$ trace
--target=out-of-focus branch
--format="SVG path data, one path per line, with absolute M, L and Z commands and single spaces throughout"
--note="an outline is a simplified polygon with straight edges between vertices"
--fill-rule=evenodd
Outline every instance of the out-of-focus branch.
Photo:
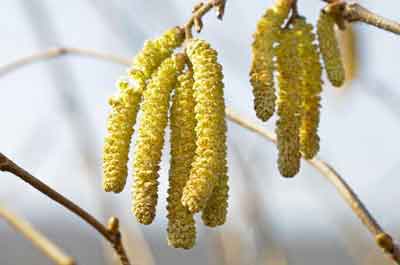
M 4 219 L 8 223 L 17 231 L 19 232 L 29 240 L 44 254 L 52 260 L 55 264 L 60 265 L 76 265 L 75 261 L 70 257 L 65 254 L 62 250 L 48 239 L 42 234 L 38 231 L 29 223 L 8 210 L 0 206 L 0 217 Z
M 18 177 L 54 201 L 65 207 L 90 225 L 98 232 L 109 242 L 110 242 L 120 259 L 122 265 L 131 265 L 125 252 L 120 233 L 118 220 L 114 217 L 110 218 L 108 228 L 98 221 L 98 220 L 83 209 L 41 181 L 19 166 L 3 154 L 0 152 L 0 171 L 3 171 L 11 173 Z
M 309 164 L 329 180 L 336 188 L 338 192 L 370 232 L 375 238 L 377 243 L 384 251 L 390 255 L 393 260 L 400 264 L 400 252 L 399 247 L 395 244 L 391 238 L 378 224 L 355 193 L 342 177 L 327 163 L 316 158 L 311 160 L 306 160 Z M 231 121 L 246 129 L 251 131 L 268 140 L 276 144 L 276 138 L 274 134 L 264 130 L 263 128 L 246 120 L 233 112 L 229 108 L 226 111 L 227 118 Z M 79 55 L 83 55 L 106 61 L 110 61 L 116 63 L 124 65 L 129 65 L 129 60 L 124 59 L 116 56 L 93 51 L 87 53 L 83 49 L 61 48 L 69 53 Z M 24 62 L 17 65 L 14 69 L 43 60 L 48 59 L 48 57 L 44 51 L 40 56 L 29 56 L 30 60 L 19 59 Z M 3 167 L 6 160 L 2 160 L 0 155 L 0 171 Z M 46 52 L 48 53 L 53 51 L 53 55 L 54 53 L 53 49 Z M 0 67 L 0 69 L 4 69 L 7 66 Z M 15 65 L 15 61 L 14 63 L 7 64 L 10 65 Z M 58 56 L 54 55 L 51 58 Z

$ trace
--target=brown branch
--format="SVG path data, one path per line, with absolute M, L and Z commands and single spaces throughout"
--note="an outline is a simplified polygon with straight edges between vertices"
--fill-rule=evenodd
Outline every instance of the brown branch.
M 361 201 L 356 194 L 341 176 L 327 163 L 316 158 L 314 160 L 305 160 L 308 163 L 331 182 L 341 196 L 346 202 L 356 215 L 367 228 L 368 230 L 374 237 L 378 246 L 380 246 L 385 252 L 389 254 L 394 261 L 400 264 L 400 249 L 393 241 L 389 235 L 380 227 L 371 214 Z M 276 144 L 276 138 L 274 134 L 264 130 L 263 128 L 252 123 L 244 119 L 227 108 L 226 113 L 228 119 L 242 127 L 255 133 L 271 142 Z M 123 65 L 130 65 L 129 60 L 124 59 L 119 57 L 99 52 L 85 50 L 74 48 L 60 48 L 70 54 L 86 56 L 105 61 L 109 61 Z M 58 55 L 47 56 L 46 53 L 54 54 L 54 48 L 46 52 L 26 57 L 2 67 L 0 69 L 8 68 L 13 70 L 36 62 L 56 57 Z M 2 160 L 0 155 L 0 169 L 7 165 L 8 163 Z M 18 64 L 15 62 L 23 62 Z M 0 70 L 0 76 L 2 74 Z
M 194 7 L 191 18 L 189 20 L 183 27 L 185 32 L 185 36 L 187 40 L 193 37 L 192 32 L 192 28 L 195 27 L 195 28 L 198 33 L 201 32 L 203 25 L 202 19 L 204 15 L 208 13 L 209 11 L 215 7 L 217 10 L 217 18 L 222 19 L 224 15 L 226 0 L 210 0 L 206 3 L 201 2 Z
M 44 254 L 52 260 L 55 264 L 60 265 L 76 265 L 75 261 L 70 257 L 63 253 L 63 251 L 38 231 L 34 227 L 24 220 L 8 210 L 0 206 L 0 217 L 4 219 L 11 226 L 17 231 L 19 232 L 29 240 Z
M 18 177 L 48 197 L 66 208 L 82 219 L 91 226 L 98 232 L 112 245 L 120 259 L 122 265 L 131 265 L 126 254 L 122 243 L 118 225 L 114 225 L 115 229 L 110 229 L 101 223 L 86 211 L 41 181 L 19 166 L 3 154 L 0 152 L 0 171 L 3 171 L 11 173 Z M 112 217 L 109 222 L 116 222 L 117 218 Z
M 383 17 L 375 13 L 356 3 L 347 3 L 342 0 L 337 0 L 333 1 L 324 1 L 329 3 L 323 10 L 328 13 L 333 13 L 334 16 L 339 16 L 349 22 L 362 22 L 393 33 L 400 35 L 400 23 Z

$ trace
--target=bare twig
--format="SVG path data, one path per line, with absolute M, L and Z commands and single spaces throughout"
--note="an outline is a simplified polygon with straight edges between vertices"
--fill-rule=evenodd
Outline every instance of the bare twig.
M 376 239 L 378 245 L 387 253 L 391 256 L 393 260 L 400 264 L 400 251 L 398 246 L 394 244 L 389 235 L 382 229 L 369 212 L 355 193 L 340 175 L 328 164 L 318 159 L 314 159 L 312 160 L 306 160 L 309 164 L 329 180 L 336 188 L 338 192 L 369 231 Z M 252 123 L 244 119 L 227 108 L 226 113 L 228 119 L 246 129 L 251 131 L 276 144 L 276 138 L 274 134 L 264 130 L 263 128 Z M 86 53 L 87 50 L 72 48 L 61 48 L 66 51 L 62 54 L 69 53 L 79 55 L 86 56 L 105 61 L 109 61 L 123 65 L 129 65 L 129 60 L 124 59 L 116 56 L 93 51 Z M 39 56 L 35 55 L 23 58 L 17 61 L 24 63 L 19 63 L 13 62 L 0 68 L 0 69 L 11 68 L 14 70 L 20 67 L 50 58 L 56 57 L 57 55 L 50 57 L 46 55 L 45 51 Z M 100 227 L 93 226 L 103 235 L 108 235 L 108 231 L 104 234 L 104 227 L 96 221 Z M 0 157 L 0 170 L 9 164 Z M 52 49 L 47 52 L 54 54 L 54 49 Z M 384 238 L 383 243 L 377 239 Z
M 4 219 L 8 223 L 17 231 L 19 232 L 29 240 L 44 254 L 52 260 L 55 264 L 60 265 L 76 265 L 75 261 L 70 257 L 66 255 L 63 251 L 38 231 L 29 223 L 8 210 L 0 206 L 0 217 Z
M 197 32 L 200 32 L 202 29 L 202 24 L 203 26 L 202 20 L 203 16 L 208 13 L 211 9 L 215 7 L 217 10 L 217 18 L 222 19 L 224 14 L 226 2 L 226 0 L 210 0 L 206 3 L 201 3 L 195 6 L 193 10 L 193 13 L 191 17 L 187 23 L 183 26 L 185 32 L 185 36 L 187 40 L 193 37 L 192 32 L 192 28 L 195 27 Z
M 400 35 L 400 23 L 383 17 L 367 9 L 359 4 L 355 3 L 347 3 L 341 0 L 337 1 L 325 1 L 329 3 L 324 9 L 328 13 L 332 11 L 337 12 L 341 17 L 349 22 L 362 22 L 376 27 L 396 34 Z
M 3 171 L 11 173 L 18 177 L 48 197 L 66 208 L 78 216 L 90 225 L 102 235 L 112 245 L 120 259 L 122 265 L 131 265 L 126 254 L 122 243 L 118 225 L 112 225 L 113 229 L 110 229 L 104 225 L 83 209 L 41 181 L 19 166 L 3 154 L 0 152 L 0 171 Z M 109 222 L 118 223 L 116 218 L 112 217 Z

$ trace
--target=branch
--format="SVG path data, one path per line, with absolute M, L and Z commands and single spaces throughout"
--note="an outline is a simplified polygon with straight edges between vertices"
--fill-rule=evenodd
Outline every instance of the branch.
M 215 7 L 217 10 L 217 18 L 222 19 L 224 15 L 225 8 L 226 2 L 228 0 L 210 0 L 205 4 L 202 2 L 198 4 L 193 8 L 192 15 L 188 22 L 183 26 L 185 33 L 185 39 L 189 39 L 193 37 L 192 32 L 192 28 L 195 27 L 195 29 L 198 33 L 202 31 L 203 25 L 202 19 L 204 15 L 208 13 L 211 9 Z
M 82 219 L 91 226 L 105 238 L 113 247 L 120 259 L 122 265 L 130 265 L 130 263 L 124 249 L 121 239 L 121 235 L 119 231 L 118 221 L 115 217 L 110 218 L 110 224 L 111 228 L 105 226 L 83 209 L 44 183 L 16 164 L 2 153 L 0 153 L 0 171 L 3 171 L 11 173 L 18 177 L 48 197 L 66 208 Z
M 326 2 L 330 3 L 324 8 L 325 12 L 332 13 L 338 15 L 349 22 L 362 22 L 393 33 L 400 35 L 400 23 L 383 17 L 375 13 L 356 3 L 347 3 L 342 0 L 335 0 L 333 1 Z
M 75 261 L 70 257 L 63 253 L 63 251 L 33 227 L 27 222 L 22 219 L 6 209 L 0 206 L 0 216 L 8 223 L 17 231 L 18 231 L 29 240 L 48 257 L 53 260 L 55 264 L 60 265 L 76 265 Z
M 391 238 L 379 225 L 372 215 L 366 208 L 356 194 L 341 176 L 327 163 L 316 158 L 311 160 L 304 160 L 308 163 L 322 175 L 327 178 L 346 202 L 376 240 L 377 245 L 381 247 L 394 261 L 400 264 L 400 251 L 399 246 L 395 245 Z M 1 69 L 10 69 L 15 70 L 20 67 L 58 56 L 53 54 L 55 50 L 60 50 L 67 51 L 60 55 L 68 54 L 86 56 L 105 61 L 112 62 L 123 65 L 130 65 L 129 60 L 124 59 L 116 56 L 99 52 L 74 48 L 61 48 L 50 50 L 23 58 L 17 61 L 6 65 L 0 68 L 0 78 L 2 74 Z M 264 130 L 263 128 L 252 123 L 242 118 L 228 109 L 226 109 L 227 118 L 231 121 L 246 129 L 255 133 L 276 145 L 276 138 L 274 134 Z M 0 154 L 0 170 L 9 163 L 4 163 L 4 157 L 2 162 Z M 100 233 L 104 236 L 102 228 Z M 54 56 L 47 56 L 48 53 Z M 98 222 L 96 223 L 102 227 Z

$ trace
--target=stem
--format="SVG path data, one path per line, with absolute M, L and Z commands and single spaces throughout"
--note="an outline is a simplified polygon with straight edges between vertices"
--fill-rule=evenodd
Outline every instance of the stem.
M 55 264 L 60 265 L 76 265 L 75 261 L 70 257 L 63 253 L 63 251 L 33 227 L 27 222 L 6 209 L 0 206 L 0 216 L 7 222 L 16 230 L 18 231 L 35 245 L 44 254 L 52 260 Z
M 189 39 L 193 38 L 192 29 L 195 25 L 198 33 L 202 30 L 202 24 L 203 26 L 202 20 L 203 16 L 209 12 L 213 7 L 217 7 L 217 15 L 219 19 L 223 18 L 226 2 L 226 0 L 209 0 L 206 4 L 202 3 L 196 5 L 193 11 L 193 13 L 191 17 L 187 23 L 183 26 L 185 33 L 185 39 Z
M 343 14 L 344 18 L 350 22 L 360 21 L 390 32 L 400 35 L 400 23 L 385 18 L 376 14 L 356 3 L 348 4 L 344 8 Z
M 111 231 L 86 211 L 41 181 L 19 166 L 7 157 L 4 154 L 0 153 L 0 171 L 5 171 L 13 174 L 21 179 L 54 201 L 58 203 L 66 208 L 82 219 L 91 226 L 107 240 L 111 243 L 114 248 L 119 256 L 121 261 L 121 264 L 126 265 L 130 264 L 123 247 L 119 231 Z
M 321 160 L 315 158 L 311 160 L 304 160 L 308 163 L 329 181 L 335 187 L 339 194 L 346 202 L 352 210 L 365 226 L 372 235 L 376 238 L 378 247 L 379 246 L 396 262 L 400 265 L 400 248 L 390 240 L 383 243 L 378 240 L 383 234 L 386 238 L 390 238 L 388 234 L 382 229 L 374 218 L 355 193 L 342 177 L 327 163 Z M 255 133 L 276 145 L 276 138 L 275 134 L 266 131 L 261 127 L 254 124 L 234 113 L 230 109 L 226 109 L 227 118 L 231 121 L 246 129 Z M 73 48 L 60 48 L 69 54 L 92 57 L 92 58 L 105 61 L 112 62 L 123 65 L 130 65 L 129 60 L 124 59 L 116 56 L 99 52 Z M 16 70 L 18 68 L 50 58 L 58 57 L 54 53 L 54 49 L 26 57 L 1 67 L 0 69 L 8 69 Z M 6 165 L 8 164 L 0 154 L 0 170 Z M 53 56 L 46 56 L 47 52 L 53 54 Z M 2 74 L 1 70 L 0 71 L 0 77 Z

